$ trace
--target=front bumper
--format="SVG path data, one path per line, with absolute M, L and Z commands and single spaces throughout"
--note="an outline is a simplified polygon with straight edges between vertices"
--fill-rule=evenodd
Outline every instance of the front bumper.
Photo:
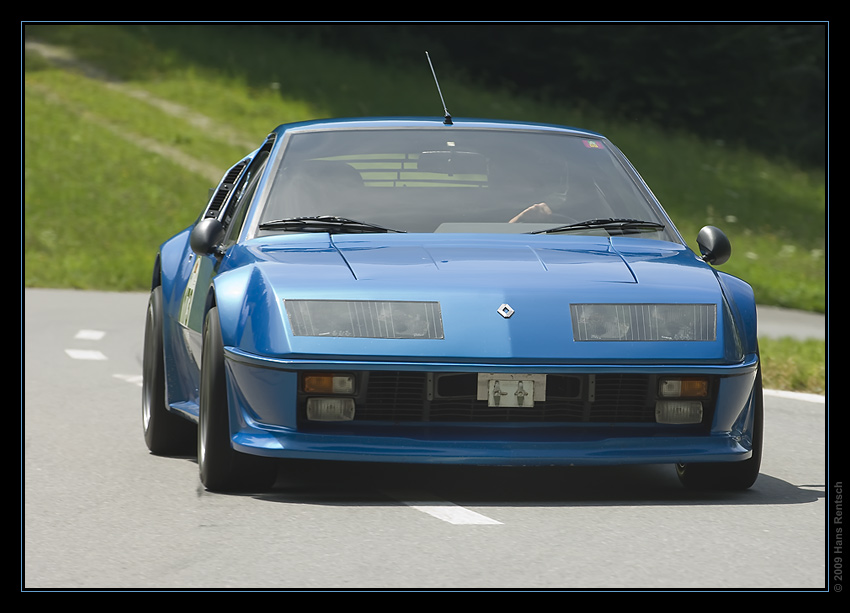
M 532 365 L 512 366 L 487 364 L 368 362 L 269 359 L 230 349 L 226 351 L 232 444 L 240 452 L 277 458 L 408 463 L 491 465 L 598 465 L 736 461 L 750 458 L 754 384 L 758 362 L 756 354 L 736 365 L 599 365 L 575 366 Z M 451 411 L 392 412 L 375 409 L 375 396 L 358 398 L 358 419 L 350 422 L 309 422 L 305 418 L 298 378 L 303 372 L 347 371 L 366 376 L 374 372 L 376 382 L 398 373 L 414 379 L 427 373 L 428 382 L 441 375 L 484 372 L 533 373 L 579 381 L 577 397 L 538 405 L 539 410 L 506 416 L 483 411 L 473 400 L 451 401 Z M 652 418 L 657 378 L 673 374 L 710 376 L 713 390 L 702 423 L 689 425 L 656 424 Z M 586 381 L 612 381 L 608 396 L 616 407 L 598 411 L 603 394 L 594 394 L 589 402 Z M 421 402 L 411 401 L 411 393 L 380 402 L 391 407 L 439 404 L 430 389 L 421 393 Z M 634 385 L 637 381 L 647 382 L 643 388 Z

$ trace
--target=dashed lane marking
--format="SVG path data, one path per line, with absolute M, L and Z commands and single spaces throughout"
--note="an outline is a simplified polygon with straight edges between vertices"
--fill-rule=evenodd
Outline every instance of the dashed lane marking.
M 118 374 L 114 374 L 113 377 L 141 387 L 143 382 L 143 375 L 132 375 Z
M 77 332 L 74 338 L 78 340 L 101 340 L 105 336 L 105 332 L 97 330 L 82 329 Z
M 70 356 L 71 358 L 79 360 L 105 360 L 109 359 L 101 352 L 96 350 L 65 349 L 66 354 Z
M 89 349 L 69 348 L 71 349 L 65 349 L 65 353 L 74 359 L 81 360 L 85 360 L 104 361 L 108 359 L 101 351 Z M 98 341 L 103 339 L 106 333 L 102 331 L 91 329 L 80 329 L 74 336 L 74 340 L 93 341 Z
M 451 524 L 460 525 L 500 525 L 503 523 L 479 513 L 447 501 L 437 500 L 427 500 L 427 497 L 401 492 L 388 492 L 390 496 L 409 507 Z

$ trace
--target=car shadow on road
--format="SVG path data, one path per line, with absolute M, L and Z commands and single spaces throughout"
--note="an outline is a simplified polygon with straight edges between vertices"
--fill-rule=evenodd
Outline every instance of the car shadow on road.
M 284 463 L 274 488 L 256 497 L 272 502 L 312 505 L 380 505 L 399 504 L 396 493 L 415 494 L 418 500 L 449 501 L 457 505 L 492 506 L 554 506 L 716 504 L 756 504 L 763 505 L 813 503 L 824 496 L 824 484 L 796 484 L 762 473 L 753 487 L 745 491 L 696 491 L 685 489 L 679 482 L 672 465 L 589 467 L 489 467 L 409 465 L 296 461 Z

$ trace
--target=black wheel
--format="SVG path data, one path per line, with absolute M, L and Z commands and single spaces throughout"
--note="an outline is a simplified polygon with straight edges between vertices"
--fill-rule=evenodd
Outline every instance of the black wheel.
M 191 422 L 169 411 L 166 405 L 164 357 L 163 348 L 163 321 L 162 292 L 161 287 L 156 287 L 150 295 L 147 311 L 144 342 L 142 400 L 142 419 L 145 442 L 152 453 L 159 455 L 192 455 L 196 429 Z
M 754 389 L 754 418 L 752 440 L 752 456 L 748 459 L 740 462 L 722 463 L 703 463 L 677 464 L 676 468 L 678 476 L 682 484 L 690 489 L 745 490 L 754 484 L 759 474 L 762 453 L 764 420 L 763 397 L 761 371 L 759 367 L 756 378 Z
M 197 441 L 197 455 L 201 482 L 211 491 L 260 491 L 270 488 L 276 479 L 277 467 L 273 460 L 241 453 L 234 450 L 231 445 L 223 344 L 217 308 L 212 308 L 207 315 L 204 328 L 201 370 L 199 423 Z

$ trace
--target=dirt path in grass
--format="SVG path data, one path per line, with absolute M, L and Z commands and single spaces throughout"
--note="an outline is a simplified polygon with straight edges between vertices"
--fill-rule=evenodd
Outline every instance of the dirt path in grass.
M 96 67 L 77 59 L 69 49 L 34 41 L 25 41 L 25 51 L 37 54 L 54 65 L 71 69 L 87 77 L 98 81 L 110 89 L 146 103 L 163 112 L 187 122 L 194 127 L 214 134 L 216 138 L 228 143 L 245 148 L 246 153 L 256 147 L 256 143 L 248 141 L 233 131 L 221 126 L 211 119 L 185 106 L 155 96 L 144 90 L 123 83 Z M 197 159 L 173 147 L 140 134 L 129 132 L 125 127 L 114 125 L 106 119 L 81 108 L 75 108 L 53 91 L 41 85 L 27 84 L 26 87 L 39 91 L 49 102 L 68 107 L 86 121 L 94 122 L 124 140 L 153 153 L 167 158 L 189 171 L 203 176 L 216 185 L 222 176 L 222 169 Z

